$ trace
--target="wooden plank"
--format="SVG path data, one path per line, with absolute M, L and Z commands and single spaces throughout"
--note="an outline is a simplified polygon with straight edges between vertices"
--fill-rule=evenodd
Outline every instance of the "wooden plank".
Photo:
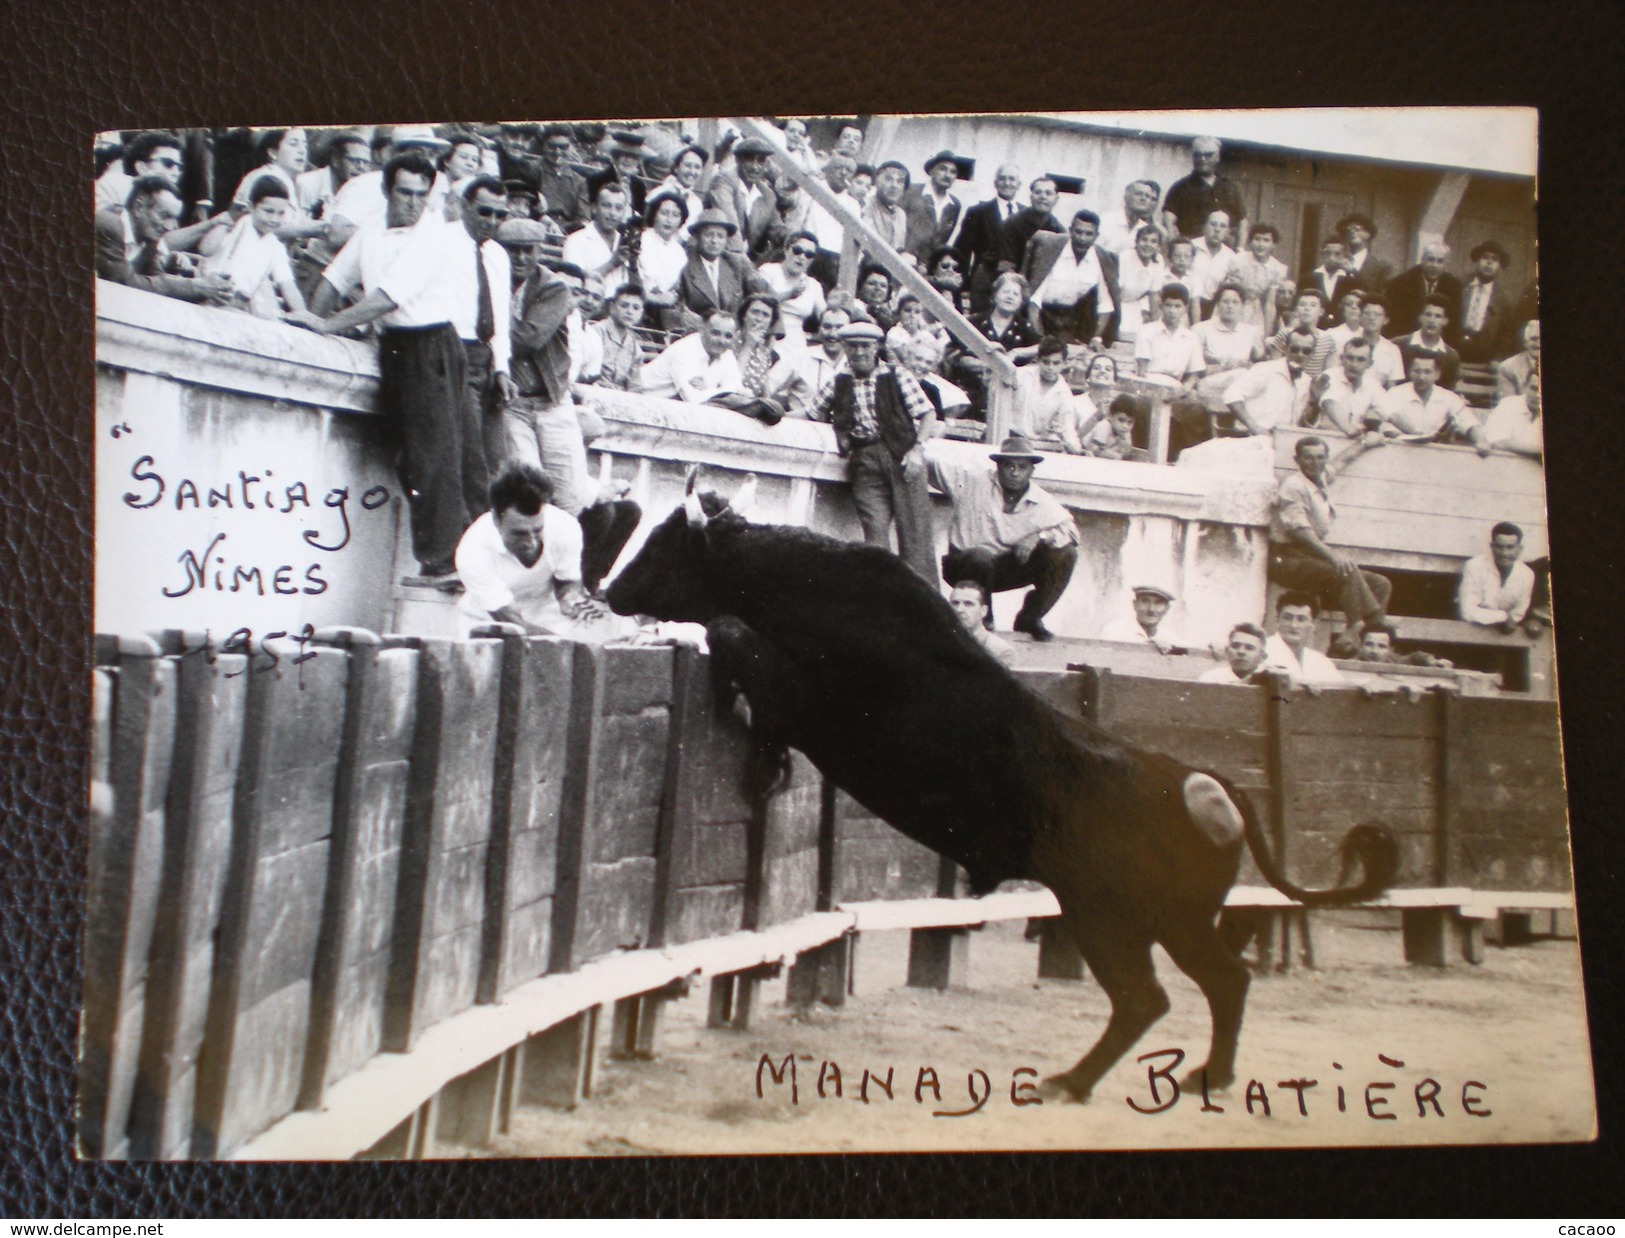
M 1326 691 L 1317 696 L 1304 692 L 1293 693 L 1288 707 L 1292 714 L 1292 732 L 1294 736 L 1323 736 L 1359 739 L 1375 737 L 1433 740 L 1437 732 L 1437 719 L 1431 711 L 1401 697 L 1389 695 L 1368 697 L 1356 691 Z
M 793 920 L 817 909 L 819 885 L 819 849 L 823 788 L 822 777 L 802 753 L 791 751 L 790 785 L 768 803 L 765 826 L 762 887 L 754 927 L 760 928 Z
M 191 1135 L 198 1051 L 204 1030 L 231 830 L 232 806 L 247 691 L 245 655 L 218 653 L 203 634 L 176 631 L 164 633 L 164 646 L 179 651 L 176 661 L 175 745 L 169 787 L 159 904 L 168 912 L 157 920 L 148 969 L 146 1021 L 142 1034 L 141 1068 L 130 1121 L 131 1155 L 145 1160 L 184 1157 Z
M 597 747 L 600 699 L 603 688 L 603 661 L 598 647 L 583 643 L 574 645 L 571 664 L 571 690 L 564 771 L 560 792 L 557 878 L 555 889 L 550 972 L 574 971 L 581 963 L 578 921 L 585 892 L 589 824 L 595 808 Z
M 193 1156 L 223 1155 L 283 1117 L 296 1103 L 302 1080 L 317 937 L 326 895 L 337 767 L 348 674 L 348 656 L 335 648 L 302 649 L 291 641 L 272 645 L 280 660 L 250 669 L 241 761 L 233 806 L 233 826 L 205 1035 L 200 1051 Z
M 87 871 L 83 1022 L 81 1037 L 79 1142 L 86 1155 L 120 1159 L 128 1154 L 127 1129 L 138 1067 L 145 1002 L 145 970 L 157 915 L 165 804 L 174 721 L 175 668 L 151 639 L 122 637 L 115 648 L 117 675 L 109 722 L 107 779 L 111 794 L 102 811 L 92 812 Z

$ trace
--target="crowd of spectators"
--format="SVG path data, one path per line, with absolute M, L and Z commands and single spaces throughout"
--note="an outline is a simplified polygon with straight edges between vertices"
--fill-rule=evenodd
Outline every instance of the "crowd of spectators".
M 1302 425 L 1357 452 L 1400 439 L 1540 455 L 1540 337 L 1533 296 L 1503 286 L 1509 253 L 1493 239 L 1473 248 L 1460 278 L 1443 241 L 1430 241 L 1415 266 L 1398 272 L 1371 253 L 1376 224 L 1358 211 L 1339 219 L 1312 268 L 1293 275 L 1274 224 L 1248 218 L 1248 194 L 1225 173 L 1218 139 L 1191 142 L 1192 171 L 1166 188 L 1146 177 L 1127 185 L 1121 201 L 1058 216 L 1059 179 L 999 166 L 990 200 L 968 203 L 957 189 L 971 161 L 944 149 L 915 170 L 894 159 L 866 165 L 862 127 L 843 125 L 829 152 L 815 151 L 803 121 L 789 120 L 780 145 L 730 132 L 713 148 L 590 125 L 404 126 L 372 133 L 279 129 L 216 140 L 148 131 L 119 144 L 96 179 L 96 273 L 105 279 L 332 334 L 376 336 L 380 354 L 380 404 L 398 433 L 415 550 L 425 581 L 455 582 L 459 539 L 489 508 L 489 482 L 515 460 L 542 471 L 554 505 L 576 517 L 583 534 L 583 588 L 567 605 L 583 607 L 638 521 L 635 506 L 589 478 L 584 448 L 596 432 L 590 389 L 604 387 L 726 408 L 771 427 L 787 417 L 833 422 L 867 541 L 890 545 L 933 583 L 928 483 L 954 498 L 956 536 L 997 534 L 992 544 L 951 546 L 945 579 L 988 592 L 1035 585 L 1016 627 L 1047 638 L 1042 619 L 1069 577 L 1077 546 L 1023 523 L 1059 505 L 1030 484 L 1031 464 L 1051 452 L 1144 463 L 1154 397 L 1171 408 L 1170 459 L 1203 442 Z M 1331 455 L 1324 442 L 1283 486 L 1272 531 L 1272 576 L 1312 599 L 1335 597 L 1348 625 L 1339 646 L 1352 656 L 1385 621 L 1386 580 L 1347 565 L 1325 547 Z M 1010 432 L 987 477 L 957 477 L 922 449 L 949 421 L 987 419 L 994 377 L 980 354 L 991 349 L 1016 366 Z M 1470 366 L 1488 375 L 1495 396 L 1478 409 L 1454 389 Z M 1162 648 L 1170 641 L 1149 616 L 1173 597 L 1148 585 L 1139 633 Z M 865 249 L 852 293 L 838 287 L 844 247 Z M 919 271 L 935 296 L 901 286 L 898 262 Z M 975 349 L 942 309 L 944 300 L 986 341 Z M 816 177 L 842 210 L 834 212 L 795 177 Z M 534 478 L 518 487 L 515 511 L 533 506 Z M 1232 643 L 1253 648 L 1246 624 Z

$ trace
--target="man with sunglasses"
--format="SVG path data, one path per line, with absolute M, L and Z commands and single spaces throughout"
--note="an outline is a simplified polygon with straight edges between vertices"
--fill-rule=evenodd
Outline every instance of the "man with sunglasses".
M 95 205 L 98 210 L 110 207 L 123 209 L 136 180 L 146 177 L 157 177 L 167 183 L 171 190 L 179 191 L 183 164 L 180 139 L 172 134 L 148 130 L 140 134 L 129 143 L 121 157 L 113 159 L 95 185 Z
M 1279 426 L 1294 426 L 1300 424 L 1310 405 L 1312 377 L 1306 368 L 1318 345 L 1314 332 L 1299 325 L 1287 334 L 1285 357 L 1261 361 L 1242 371 L 1224 392 L 1223 401 L 1236 421 L 1231 433 L 1243 436 L 1265 434 Z

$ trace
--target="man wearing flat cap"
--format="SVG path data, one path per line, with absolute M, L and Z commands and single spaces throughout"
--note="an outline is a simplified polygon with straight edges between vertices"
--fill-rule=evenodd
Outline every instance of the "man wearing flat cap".
M 778 214 L 778 200 L 770 182 L 769 167 L 774 148 L 763 140 L 753 137 L 737 142 L 733 147 L 735 170 L 718 172 L 706 197 L 707 214 L 716 210 L 733 228 L 726 241 L 727 252 L 748 256 L 753 262 L 765 259 L 769 242 L 768 233 Z
M 1462 288 L 1459 314 L 1454 319 L 1457 333 L 1456 346 L 1463 361 L 1478 364 L 1499 361 L 1510 352 L 1515 298 L 1502 287 L 1499 276 L 1511 259 L 1507 251 L 1498 241 L 1487 240 L 1469 251 L 1475 274 Z
M 924 164 L 927 181 L 906 191 L 902 203 L 907 219 L 906 236 L 903 250 L 914 257 L 921 269 L 925 269 L 929 257 L 936 250 L 953 245 L 958 233 L 964 206 L 952 189 L 959 177 L 959 162 L 950 150 L 941 150 Z
M 589 197 L 586 179 L 567 163 L 573 144 L 572 134 L 567 126 L 552 123 L 544 128 L 540 138 L 542 157 L 537 177 L 543 212 L 551 217 L 567 232 L 580 227 L 590 215 Z
M 867 544 L 890 547 L 893 522 L 897 530 L 898 554 L 930 584 L 937 584 L 933 527 L 923 446 L 935 425 L 934 407 L 911 371 L 881 362 L 884 333 L 872 322 L 852 322 L 838 333 L 846 351 L 846 368 L 833 374 L 817 395 L 808 414 L 812 419 L 833 422 L 838 453 L 846 460 L 854 501 Z
M 1162 584 L 1143 582 L 1132 587 L 1132 616 L 1122 616 L 1110 623 L 1102 634 L 1102 639 L 1152 646 L 1160 652 L 1167 653 L 1177 648 L 1180 643 L 1166 617 L 1177 598 L 1172 590 Z
M 695 330 L 715 312 L 737 313 L 745 298 L 752 293 L 769 291 L 769 285 L 743 254 L 728 251 L 728 243 L 737 234 L 737 226 L 721 210 L 709 209 L 690 222 L 690 251 L 677 285 L 678 303 L 685 329 Z
M 640 134 L 617 132 L 612 135 L 612 145 L 610 151 L 611 167 L 587 177 L 588 203 L 596 203 L 598 190 L 609 183 L 617 183 L 627 191 L 632 217 L 641 218 L 644 211 L 647 192 L 643 177 L 644 138 Z
M 1069 510 L 1031 480 L 1035 465 L 1044 459 L 1023 435 L 1010 435 L 997 452 L 990 453 L 993 469 L 964 462 L 946 443 L 925 453 L 930 481 L 949 496 L 953 504 L 948 553 L 942 559 L 942 573 L 950 581 L 975 580 L 992 594 L 1032 586 L 1013 624 L 1013 630 L 1026 633 L 1038 642 L 1054 639 L 1043 620 L 1065 591 L 1079 556 L 1076 524 Z
M 510 178 L 503 181 L 510 219 L 534 220 L 539 213 L 539 194 L 524 179 Z
M 1370 249 L 1370 243 L 1377 234 L 1377 227 L 1369 215 L 1355 211 L 1343 217 L 1336 225 L 1336 230 L 1345 242 L 1346 254 L 1344 269 L 1369 296 L 1382 296 L 1393 273 L 1392 266 L 1374 257 Z

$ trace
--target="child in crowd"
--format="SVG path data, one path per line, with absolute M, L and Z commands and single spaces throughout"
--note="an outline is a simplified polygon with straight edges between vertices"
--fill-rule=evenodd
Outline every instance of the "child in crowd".
M 1149 415 L 1149 404 L 1144 398 L 1124 392 L 1113 399 L 1109 408 L 1106 421 L 1097 425 L 1084 439 L 1085 454 L 1102 459 L 1150 462 L 1148 451 L 1133 446 L 1132 437 L 1137 419 L 1147 419 Z

